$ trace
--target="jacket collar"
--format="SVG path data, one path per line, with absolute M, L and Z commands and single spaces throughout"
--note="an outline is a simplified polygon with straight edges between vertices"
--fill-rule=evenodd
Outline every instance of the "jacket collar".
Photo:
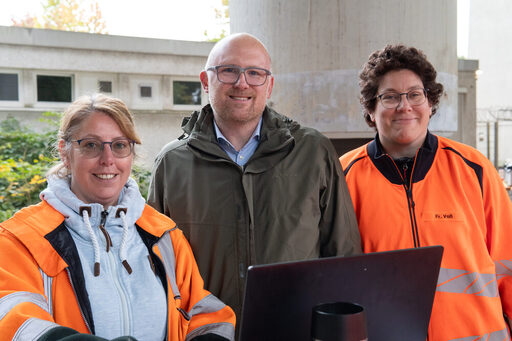
M 160 238 L 164 233 L 176 228 L 176 224 L 168 217 L 160 213 L 150 206 L 145 204 L 144 210 L 140 218 L 136 221 L 136 225 L 142 229 L 156 238 Z
M 295 144 L 293 133 L 299 129 L 300 125 L 296 122 L 284 116 L 279 114 L 269 107 L 265 107 L 262 116 L 262 123 L 260 135 L 260 143 L 258 147 L 245 168 L 245 172 L 254 173 L 261 173 L 272 167 L 290 153 Z M 228 162 L 239 168 L 239 166 L 231 160 L 217 143 L 213 123 L 213 111 L 210 105 L 206 105 L 200 112 L 194 112 L 191 117 L 184 119 L 182 126 L 185 135 L 181 138 L 187 138 L 187 144 L 189 148 L 196 156 L 210 161 L 219 162 Z
M 377 132 L 375 139 L 368 144 L 367 151 L 369 157 L 377 168 L 388 180 L 394 184 L 403 184 L 402 178 L 390 156 L 384 152 L 382 145 L 381 145 L 378 133 Z M 436 136 L 427 131 L 427 135 L 423 144 L 416 153 L 413 172 L 412 175 L 412 182 L 415 183 L 423 180 L 433 164 L 434 159 L 438 146 L 438 140 Z

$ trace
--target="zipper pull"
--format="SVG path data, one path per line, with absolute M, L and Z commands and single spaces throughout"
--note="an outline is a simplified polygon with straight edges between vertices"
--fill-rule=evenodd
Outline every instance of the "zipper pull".
M 402 167 L 403 169 L 404 175 L 403 173 L 404 178 L 404 182 L 408 181 L 407 180 L 407 174 L 408 166 L 406 162 L 405 162 Z
M 112 247 L 113 246 L 111 238 L 109 234 L 105 228 L 104 227 L 108 213 L 105 209 L 104 211 L 101 212 L 101 221 L 99 227 L 100 230 L 103 234 L 105 238 L 106 242 L 106 252 L 109 252 L 111 246 Z
M 412 189 L 407 188 L 406 191 L 408 196 L 410 200 L 411 206 L 413 208 L 415 207 L 415 203 L 413 199 L 412 193 Z

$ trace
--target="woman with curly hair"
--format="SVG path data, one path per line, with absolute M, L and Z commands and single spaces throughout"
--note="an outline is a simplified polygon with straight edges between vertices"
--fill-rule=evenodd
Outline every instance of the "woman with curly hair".
M 436 112 L 444 87 L 436 81 L 436 70 L 419 49 L 402 45 L 390 45 L 370 55 L 360 74 L 361 103 L 364 117 L 368 125 L 375 128 L 377 133 L 373 141 L 340 157 L 355 209 L 364 252 L 372 252 L 435 245 L 445 246 L 429 328 L 428 340 L 510 340 L 508 324 L 512 315 L 512 230 L 512 204 L 493 165 L 480 153 L 472 147 L 432 134 L 428 129 L 429 120 Z

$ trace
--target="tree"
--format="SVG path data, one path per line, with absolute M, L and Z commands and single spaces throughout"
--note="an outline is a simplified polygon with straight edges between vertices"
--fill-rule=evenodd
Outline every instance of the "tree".
M 230 20 L 229 13 L 229 0 L 221 0 L 221 8 L 214 8 L 216 21 L 219 26 L 224 26 L 221 30 L 221 32 L 216 36 L 210 37 L 208 30 L 205 30 L 204 33 L 206 40 L 212 42 L 216 42 L 228 35 L 230 33 L 224 28 L 225 26 L 229 27 Z
M 43 14 L 40 16 L 32 16 L 28 15 L 24 18 L 19 20 L 11 19 L 13 26 L 50 29 L 58 30 L 107 34 L 105 21 L 102 17 L 101 11 L 97 2 L 93 0 L 82 1 L 78 0 L 44 0 L 47 1 L 40 4 L 43 6 Z

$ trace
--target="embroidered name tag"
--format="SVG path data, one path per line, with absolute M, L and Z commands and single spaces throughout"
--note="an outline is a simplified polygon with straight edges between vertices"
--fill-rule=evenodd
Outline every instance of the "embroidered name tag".
M 445 221 L 449 222 L 450 221 L 462 221 L 463 219 L 463 215 L 462 215 L 457 212 L 423 212 L 423 217 L 425 221 L 439 221 L 437 222 Z

